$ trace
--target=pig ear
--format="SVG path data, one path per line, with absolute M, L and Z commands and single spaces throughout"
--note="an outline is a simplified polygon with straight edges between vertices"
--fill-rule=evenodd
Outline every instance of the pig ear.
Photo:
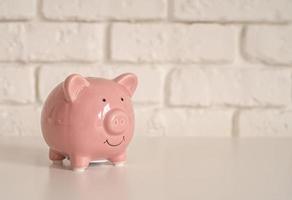
M 76 100 L 78 96 L 78 95 L 84 88 L 89 86 L 89 82 L 83 77 L 81 75 L 75 74 L 71 74 L 73 75 L 68 76 L 64 82 L 63 85 L 63 90 L 65 95 L 65 99 L 69 102 L 72 102 Z
M 118 83 L 126 88 L 130 95 L 131 96 L 133 95 L 136 89 L 137 85 L 137 76 L 131 73 L 124 73 L 126 74 L 122 74 L 114 79 L 114 81 Z

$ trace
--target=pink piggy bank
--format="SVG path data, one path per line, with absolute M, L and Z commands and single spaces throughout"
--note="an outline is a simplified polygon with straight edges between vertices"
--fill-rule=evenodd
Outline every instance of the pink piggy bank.
M 106 159 L 112 162 L 114 165 L 122 163 L 126 160 L 126 149 L 133 136 L 134 124 L 134 113 L 131 98 L 137 86 L 137 78 L 134 74 L 128 73 L 119 76 L 112 80 L 99 78 L 85 77 L 75 74 L 69 76 L 50 93 L 43 107 L 41 118 L 41 125 L 43 136 L 49 147 L 49 158 L 53 161 L 61 161 L 67 157 L 70 161 L 73 170 L 83 170 L 88 167 L 89 163 L 95 160 Z

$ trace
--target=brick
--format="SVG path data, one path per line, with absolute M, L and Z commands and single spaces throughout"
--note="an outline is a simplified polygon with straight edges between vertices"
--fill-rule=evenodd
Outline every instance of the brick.
M 34 0 L 1 0 L 0 5 L 0 20 L 23 20 L 30 19 L 35 16 L 36 10 L 36 1 Z
M 155 117 L 157 110 L 158 109 L 152 106 L 139 106 L 135 105 L 135 110 L 134 108 L 135 114 L 135 135 L 140 136 L 163 136 L 162 125 L 159 120 L 155 120 Z
M 46 18 L 52 19 L 63 20 L 89 20 L 87 21 L 98 20 L 112 19 L 121 20 L 135 20 L 158 19 L 166 17 L 166 0 L 134 0 L 136 1 L 128 0 L 84 0 L 81 1 L 77 0 L 44 0 L 43 7 L 43 12 Z
M 229 62 L 233 60 L 236 44 L 236 35 L 237 29 L 232 26 L 198 24 L 194 25 L 172 24 L 135 24 L 120 23 L 113 25 L 111 36 L 111 59 L 118 61 L 128 61 L 135 62 L 146 61 L 150 62 L 155 61 L 173 61 L 196 62 Z
M 39 85 L 38 85 L 40 97 L 41 101 L 43 102 L 47 97 L 51 91 L 56 86 L 61 82 L 65 80 L 65 78 L 71 74 L 80 74 L 83 76 L 99 77 L 99 76 L 103 77 L 103 76 L 107 77 L 108 75 L 108 70 L 103 68 L 104 67 L 95 67 L 92 65 L 81 66 L 76 64 L 70 66 L 66 65 L 62 65 L 54 66 L 48 65 L 41 67 L 40 71 L 39 72 Z
M 84 24 L 68 23 L 64 24 L 56 23 L 35 23 L 25 25 L 25 30 L 23 35 L 25 60 L 40 61 L 94 61 L 102 59 L 103 33 L 103 26 L 96 24 Z
M 0 60 L 4 60 L 8 61 L 12 60 L 16 60 L 20 59 L 22 52 L 22 42 L 20 37 L 18 36 L 21 34 L 23 27 L 19 24 L 2 23 L 1 25 L 0 23 Z
M 23 66 L 13 65 L 12 64 L 8 65 L 1 64 L 0 67 L 0 102 L 11 102 L 24 103 L 33 102 L 35 99 L 34 72 L 32 68 L 27 66 Z
M 176 108 L 174 109 L 163 109 L 158 111 L 154 117 L 153 122 L 160 131 L 166 136 L 191 136 L 222 137 L 230 137 L 232 134 L 232 119 L 233 111 L 229 110 L 219 110 L 209 109 L 211 110 L 203 109 L 182 109 Z
M 239 117 L 239 132 L 240 136 L 254 137 L 261 136 L 292 136 L 292 110 L 279 110 L 273 109 L 271 110 L 251 110 L 241 111 Z
M 122 73 L 126 73 L 130 72 L 136 74 L 138 78 L 138 86 L 134 95 L 133 100 L 135 102 L 144 103 L 148 103 L 152 104 L 161 103 L 163 98 L 162 99 L 163 93 L 163 80 L 164 74 L 163 70 L 157 68 L 151 67 L 142 66 L 136 67 L 127 66 L 125 67 L 113 67 L 113 73 L 112 77 L 114 77 Z
M 261 21 L 275 22 L 292 21 L 292 1 L 288 0 L 269 0 L 271 1 L 259 0 L 256 1 L 252 0 L 243 0 L 239 1 L 229 0 L 222 1 L 212 0 L 206 0 L 202 1 L 198 0 L 174 0 L 174 4 L 173 13 L 174 18 L 179 20 L 194 21 L 213 21 L 224 22 L 228 21 L 231 22 L 237 21 L 242 22 L 263 22 Z
M 169 104 L 174 105 L 202 106 L 219 105 L 250 106 L 279 106 L 288 105 L 291 100 L 291 84 L 290 71 L 284 70 L 262 69 L 236 69 L 224 68 L 216 69 L 212 68 L 206 69 L 189 67 L 189 68 L 176 69 L 169 75 L 169 84 L 168 86 L 170 93 L 168 100 Z
M 274 26 L 262 25 L 260 26 L 252 26 L 248 27 L 245 38 L 244 43 L 244 52 L 248 59 L 259 61 L 266 63 L 272 64 L 287 65 L 292 65 L 292 26 Z
M 88 61 L 90 62 L 102 59 L 103 43 L 103 26 L 98 24 L 86 24 L 68 23 L 64 24 L 56 23 L 4 23 L 0 25 L 0 60 L 9 61 L 17 60 L 26 61 Z
M 2 105 L 1 107 L 0 105 L 0 135 L 11 136 L 21 136 L 40 135 L 40 109 L 36 107 L 32 106 L 6 106 Z

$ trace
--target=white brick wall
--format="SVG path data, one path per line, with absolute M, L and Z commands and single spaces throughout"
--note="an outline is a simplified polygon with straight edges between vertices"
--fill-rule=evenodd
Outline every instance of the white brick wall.
M 21 25 L 17 23 L 0 23 L 0 60 L 3 61 L 15 60 L 19 60 L 23 51 L 23 46 L 21 40 L 22 40 L 21 36 L 23 31 Z
M 291 77 L 288 70 L 260 69 L 243 69 L 219 68 L 213 69 L 191 68 L 193 67 L 183 68 L 179 67 L 170 74 L 169 86 L 169 104 L 173 105 L 202 106 L 221 105 L 244 106 L 282 106 L 289 105 L 291 101 Z
M 207 136 L 211 137 L 226 136 L 232 136 L 232 111 L 228 110 L 198 109 L 193 109 L 189 108 L 181 109 L 175 108 L 177 109 L 163 109 L 158 111 L 153 117 L 154 123 L 159 124 L 158 129 L 163 135 L 168 136 Z
M 265 110 L 251 110 L 243 111 L 239 116 L 239 134 L 242 136 L 263 136 L 261 135 L 269 136 L 273 136 L 273 137 L 281 135 L 287 136 L 291 136 L 292 129 L 292 125 L 291 121 L 292 117 L 292 113 L 291 109 L 289 110 L 285 110 L 277 109 L 279 110 L 271 109 Z
M 228 21 L 232 22 L 236 21 L 241 22 L 246 22 L 266 21 L 273 22 L 292 21 L 292 0 L 268 0 L 270 1 L 262 0 L 226 0 L 222 1 L 214 0 L 174 0 L 174 11 L 173 15 L 176 19 L 180 20 L 193 21 L 211 21 L 224 22 Z
M 252 26 L 248 28 L 245 36 L 244 43 L 244 51 L 247 57 L 255 61 L 259 61 L 263 62 L 267 64 L 286 65 L 292 64 L 292 26 L 271 26 L 263 25 L 261 26 Z
M 36 0 L 1 0 L 0 3 L 0 19 L 3 20 L 24 20 L 31 19 L 35 16 L 36 12 Z
M 113 0 L 52 0 L 44 0 L 44 5 L 42 10 L 46 18 L 56 20 L 82 20 L 86 21 L 101 20 L 111 19 L 120 20 L 141 20 L 160 19 L 166 17 L 166 0 Z
M 236 44 L 236 32 L 235 27 L 231 26 L 213 25 L 204 25 L 198 24 L 194 25 L 170 24 L 126 24 L 114 24 L 112 28 L 111 57 L 114 61 L 128 61 L 139 62 L 144 61 L 148 62 L 163 61 L 177 61 L 202 62 L 206 61 L 213 62 L 229 62 L 233 60 Z
M 4 54 L 0 56 L 0 60 L 11 60 L 34 61 L 94 61 L 101 60 L 102 56 L 103 38 L 103 29 L 102 25 L 98 24 L 67 23 L 63 24 L 57 23 L 5 23 L 0 25 L 0 37 L 0 45 L 0 52 Z
M 33 68 L 29 66 L 25 66 L 6 64 L 8 65 L 0 64 L 0 102 L 7 103 L 11 102 L 20 103 L 33 103 L 35 99 L 35 80 Z
M 30 105 L 26 105 L 22 106 L 18 105 L 16 106 L 8 105 L 1 106 L 3 105 L 0 106 L 0 131 L 1 135 L 9 136 L 13 135 L 14 136 L 18 136 L 37 135 L 41 134 L 40 131 L 40 109 L 37 107 Z
M 280 137 L 292 136 L 292 25 L 292 1 L 288 0 L 235 0 L 218 1 L 214 0 L 119 0 L 0 0 L 0 135 L 40 135 L 39 116 L 42 104 L 52 88 L 71 73 L 79 73 L 85 76 L 98 76 L 113 78 L 122 72 L 135 72 L 139 78 L 139 86 L 134 98 L 136 118 L 136 134 L 147 136 L 251 137 L 267 136 Z

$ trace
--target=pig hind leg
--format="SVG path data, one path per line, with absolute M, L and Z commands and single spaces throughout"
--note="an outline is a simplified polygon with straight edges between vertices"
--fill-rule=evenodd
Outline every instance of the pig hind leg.
M 64 158 L 65 160 L 65 156 L 62 154 L 54 150 L 50 149 L 49 152 L 49 159 L 53 161 L 54 162 L 59 162 L 63 160 Z

